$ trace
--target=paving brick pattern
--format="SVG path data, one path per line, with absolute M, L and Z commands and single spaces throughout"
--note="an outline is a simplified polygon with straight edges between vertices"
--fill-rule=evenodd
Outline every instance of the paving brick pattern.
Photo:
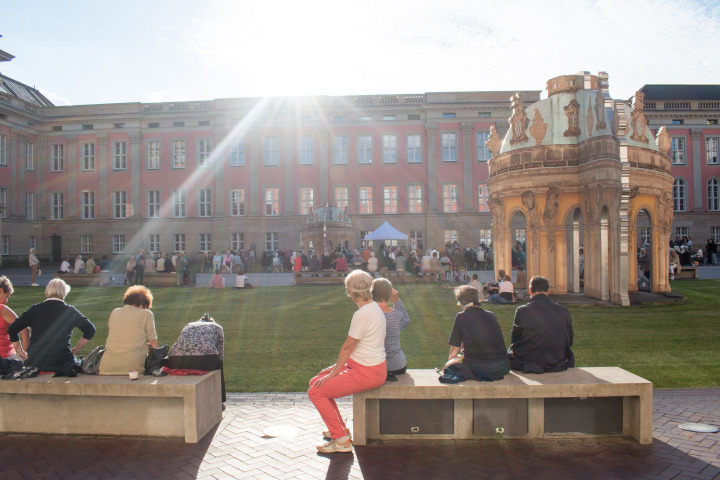
M 305 394 L 230 394 L 222 423 L 198 444 L 188 445 L 178 440 L 72 436 L 0 435 L 0 479 L 16 480 L 43 479 L 219 479 L 370 479 L 374 480 L 411 479 L 554 479 L 628 479 L 720 479 L 720 435 L 691 433 L 678 428 L 677 424 L 693 422 L 720 425 L 720 389 L 696 390 L 656 390 L 654 404 L 654 443 L 644 446 L 624 438 L 603 438 L 520 440 L 487 440 L 476 442 L 428 442 L 390 443 L 357 447 L 354 452 L 325 455 L 314 453 L 324 426 Z M 270 438 L 262 433 L 267 427 L 288 424 L 299 428 L 297 436 Z M 342 399 L 339 407 L 349 418 L 352 414 L 351 399 Z

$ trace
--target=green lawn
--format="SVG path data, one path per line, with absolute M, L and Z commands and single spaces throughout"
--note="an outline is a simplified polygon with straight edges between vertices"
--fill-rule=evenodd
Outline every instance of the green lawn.
M 154 288 L 154 310 L 160 342 L 172 344 L 185 324 L 208 312 L 224 327 L 226 340 L 225 373 L 228 391 L 301 391 L 306 389 L 308 380 L 320 369 L 333 363 L 346 336 L 354 307 L 341 286 L 293 286 L 287 287 L 258 288 L 246 291 L 174 287 Z M 720 364 L 715 350 L 720 334 L 717 292 L 720 288 L 720 280 L 673 281 L 673 289 L 687 295 L 687 301 L 673 304 L 636 307 L 571 307 L 575 333 L 574 352 L 578 366 L 620 366 L 654 382 L 656 388 L 720 387 Z M 447 339 L 457 308 L 451 291 L 438 285 L 399 285 L 398 289 L 412 321 L 400 337 L 410 368 L 431 368 L 443 364 L 448 352 Z M 121 304 L 123 288 L 75 287 L 66 300 L 77 307 L 94 322 L 99 332 L 80 354 L 104 342 L 107 335 L 107 319 L 111 310 Z M 30 305 L 44 299 L 43 288 L 18 287 L 8 305 L 19 314 Z M 515 306 L 492 305 L 488 308 L 496 313 L 508 341 Z

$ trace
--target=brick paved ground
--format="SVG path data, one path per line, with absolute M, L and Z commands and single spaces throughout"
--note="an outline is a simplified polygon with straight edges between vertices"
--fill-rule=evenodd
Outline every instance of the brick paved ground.
M 720 425 L 720 389 L 702 390 L 656 390 L 654 404 L 654 443 L 643 447 L 625 438 L 511 440 L 431 444 L 420 442 L 359 447 L 351 454 L 318 455 L 314 447 L 321 442 L 320 433 L 324 428 L 319 416 L 303 394 L 231 394 L 222 423 L 197 445 L 187 445 L 175 440 L 108 437 L 95 438 L 75 436 L 0 435 L 0 479 L 191 479 L 195 478 L 218 479 L 246 478 L 263 479 L 363 479 L 382 480 L 400 478 L 425 479 L 566 479 L 720 479 L 720 434 L 701 434 L 686 432 L 676 426 L 681 423 L 696 422 Z M 263 436 L 263 429 L 279 425 L 299 427 L 295 437 L 271 438 Z M 340 408 L 349 417 L 352 413 L 351 400 L 343 399 Z

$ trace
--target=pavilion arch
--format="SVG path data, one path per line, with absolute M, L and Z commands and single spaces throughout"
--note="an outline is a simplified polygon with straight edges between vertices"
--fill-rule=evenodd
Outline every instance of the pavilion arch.
M 599 257 L 598 255 L 599 264 L 597 270 L 599 277 L 600 295 L 602 300 L 609 300 L 610 296 L 609 288 L 610 280 L 610 271 L 609 267 L 610 261 L 610 229 L 611 223 L 609 210 L 607 206 L 603 205 L 600 215 L 599 222 Z

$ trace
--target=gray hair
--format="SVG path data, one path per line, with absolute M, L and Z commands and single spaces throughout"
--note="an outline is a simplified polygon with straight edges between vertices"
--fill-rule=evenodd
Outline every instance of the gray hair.
M 71 288 L 68 284 L 61 279 L 57 278 L 50 280 L 45 290 L 45 294 L 47 298 L 56 298 L 64 300 L 68 293 L 70 292 Z
M 359 270 L 354 270 L 346 276 L 344 281 L 347 295 L 354 301 L 362 300 L 363 301 L 368 301 L 372 300 L 371 292 L 372 282 L 373 280 L 369 273 Z
M 372 281 L 372 297 L 374 301 L 379 302 L 388 302 L 392 295 L 392 291 L 393 287 L 390 281 L 384 278 L 379 278 Z

